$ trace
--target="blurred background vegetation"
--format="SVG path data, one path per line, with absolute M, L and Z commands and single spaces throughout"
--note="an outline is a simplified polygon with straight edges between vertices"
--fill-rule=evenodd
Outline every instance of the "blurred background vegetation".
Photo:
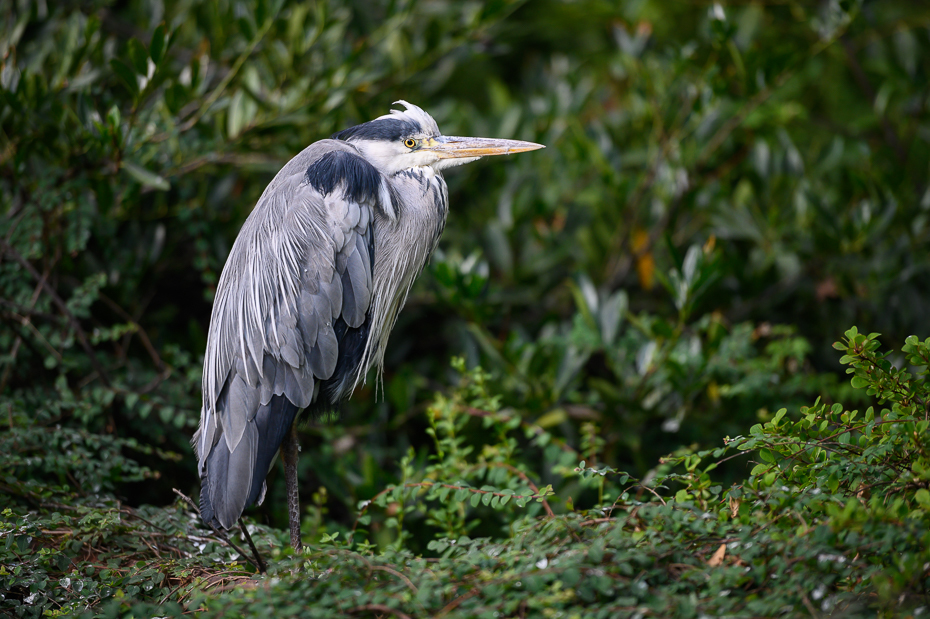
M 626 0 L 355 0 L 310 2 L 211 0 L 0 0 L 0 405 L 3 488 L 12 498 L 55 485 L 82 496 L 107 491 L 133 505 L 171 503 L 173 486 L 196 497 L 195 461 L 188 444 L 199 419 L 201 365 L 214 287 L 238 229 L 275 171 L 307 144 L 384 113 L 400 98 L 430 111 L 444 133 L 525 139 L 546 144 L 547 150 L 450 171 L 451 213 L 440 248 L 418 282 L 391 338 L 381 393 L 372 377 L 338 415 L 302 427 L 301 478 L 309 534 L 327 521 L 330 532 L 352 528 L 359 504 L 405 476 L 401 460 L 421 470 L 435 450 L 427 405 L 459 382 L 463 368 L 483 367 L 496 406 L 527 427 L 521 466 L 570 495 L 573 482 L 557 474 L 562 452 L 530 440 L 542 431 L 556 443 L 643 478 L 658 471 L 660 456 L 684 448 L 705 449 L 814 398 L 857 402 L 829 346 L 853 323 L 895 341 L 930 333 L 930 5 L 907 0 L 739 1 Z M 283 475 L 275 469 L 265 505 L 250 513 L 261 523 L 284 526 Z M 481 447 L 480 409 L 456 432 Z M 723 469 L 726 480 L 745 475 L 745 458 Z M 373 522 L 372 541 L 385 544 L 395 539 Z M 575 493 L 576 506 L 599 499 L 591 488 Z M 431 538 L 426 527 L 411 547 L 423 551 Z

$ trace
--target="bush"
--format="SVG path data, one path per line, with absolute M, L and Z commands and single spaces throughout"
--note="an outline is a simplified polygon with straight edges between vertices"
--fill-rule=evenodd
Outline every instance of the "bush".
M 336 613 L 408 616 L 552 616 L 556 614 L 610 617 L 620 614 L 670 616 L 765 616 L 822 612 L 858 616 L 892 613 L 926 604 L 930 508 L 927 425 L 930 340 L 909 339 L 902 351 L 915 371 L 897 370 L 880 351 L 875 334 L 864 336 L 853 327 L 838 346 L 854 376 L 852 384 L 886 407 L 861 411 L 818 402 L 792 416 L 785 409 L 714 450 L 676 452 L 648 479 L 636 479 L 609 466 L 593 467 L 569 447 L 558 443 L 546 430 L 498 409 L 498 398 L 486 392 L 487 374 L 455 364 L 463 379 L 448 396 L 438 394 L 428 413 L 436 446 L 431 465 L 415 466 L 413 454 L 402 462 L 403 483 L 385 488 L 362 506 L 351 532 L 322 526 L 310 551 L 292 557 L 284 532 L 251 526 L 262 551 L 274 559 L 270 579 L 257 580 L 182 507 L 133 510 L 106 499 L 74 499 L 53 488 L 20 493 L 36 507 L 29 513 L 3 510 L 6 548 L 0 548 L 5 608 L 22 616 L 39 616 L 43 610 L 66 615 L 89 607 L 102 614 L 168 614 L 199 608 L 203 616 L 263 616 L 269 612 L 329 616 Z M 521 445 L 528 436 L 530 447 L 542 447 L 561 462 L 550 471 L 563 481 L 560 492 L 533 482 L 548 475 Z M 727 487 L 716 477 L 719 465 L 742 454 L 756 461 L 748 476 Z M 486 440 L 466 441 L 461 431 L 478 423 Z M 589 508 L 576 503 L 585 488 L 595 488 L 598 497 Z M 415 553 L 411 543 L 428 531 L 433 540 Z M 588 444 L 589 458 L 597 457 L 596 444 Z
M 321 1 L 58 3 L 0 0 L 0 417 L 0 475 L 3 515 L 2 604 L 14 614 L 97 612 L 162 615 L 190 608 L 247 613 L 249 603 L 331 606 L 367 614 L 484 613 L 578 612 L 578 603 L 609 613 L 891 612 L 893 598 L 920 605 L 924 500 L 921 394 L 920 343 L 885 359 L 851 333 L 854 381 L 847 386 L 827 346 L 843 325 L 868 325 L 894 341 L 927 331 L 928 88 L 927 17 L 907 1 L 711 5 L 584 1 Z M 379 114 L 400 97 L 425 106 L 448 134 L 496 135 L 545 143 L 546 151 L 450 173 L 452 213 L 440 249 L 415 288 L 388 349 L 383 397 L 365 388 L 336 416 L 303 428 L 304 534 L 316 554 L 292 558 L 282 549 L 283 485 L 276 471 L 254 527 L 281 580 L 247 592 L 252 569 L 176 504 L 172 491 L 198 491 L 188 440 L 198 421 L 201 356 L 215 283 L 239 226 L 276 170 L 307 143 Z M 313 591 L 297 591 L 291 568 L 314 574 Z

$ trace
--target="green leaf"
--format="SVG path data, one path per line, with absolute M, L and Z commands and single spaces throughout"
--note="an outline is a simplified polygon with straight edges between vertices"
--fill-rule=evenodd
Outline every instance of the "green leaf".
M 581 577 L 581 572 L 576 568 L 569 568 L 563 572 L 562 577 L 563 583 L 569 587 L 573 587 L 580 581 Z
M 768 470 L 771 465 L 764 463 L 760 463 L 755 465 L 751 471 L 749 475 L 757 476 L 763 473 Z
M 138 84 L 135 72 L 125 63 L 121 60 L 115 58 L 110 60 L 110 66 L 113 71 L 120 79 L 134 97 L 138 96 Z
M 126 170 L 132 178 L 144 186 L 163 191 L 168 191 L 170 188 L 170 183 L 165 179 L 157 174 L 129 161 L 122 161 L 122 168 Z
M 786 415 L 788 409 L 784 408 L 780 408 L 776 413 L 771 423 L 777 427 L 782 418 Z
M 190 99 L 189 93 L 187 88 L 180 84 L 174 83 L 169 86 L 165 91 L 164 96 L 165 103 L 171 113 L 177 115 L 181 109 Z
M 603 540 L 597 540 L 591 544 L 588 550 L 588 559 L 595 564 L 600 563 L 603 559 L 605 546 Z
M 235 138 L 247 127 L 251 124 L 255 116 L 257 109 L 255 102 L 246 94 L 244 90 L 239 90 L 231 97 L 227 118 L 227 133 L 230 138 Z
M 156 66 L 160 64 L 166 50 L 167 36 L 166 26 L 162 24 L 157 27 L 153 33 L 149 48 L 149 53 L 152 60 Z
M 119 132 L 121 125 L 121 117 L 119 108 L 115 105 L 112 105 L 107 114 L 107 124 L 115 130 Z
M 148 75 L 148 59 L 149 55 L 144 46 L 138 39 L 133 38 L 128 41 L 128 54 L 135 72 L 143 76 Z
M 238 26 L 241 33 L 246 40 L 252 40 L 255 36 L 255 30 L 251 22 L 248 18 L 244 17 L 240 17 L 237 21 Z
M 926 509 L 930 510 L 930 491 L 922 488 L 917 490 L 915 494 L 915 498 L 919 505 L 920 505 Z

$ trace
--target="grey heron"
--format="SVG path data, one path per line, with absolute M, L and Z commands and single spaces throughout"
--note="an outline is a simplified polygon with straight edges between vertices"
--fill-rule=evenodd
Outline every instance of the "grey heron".
M 300 516 L 296 468 L 298 448 L 294 422 L 300 412 L 332 409 L 353 392 L 373 365 L 381 370 L 388 337 L 412 285 L 438 243 L 448 212 L 448 190 L 441 171 L 488 156 L 542 149 L 540 144 L 513 140 L 442 136 L 434 119 L 418 106 L 399 101 L 404 108 L 339 132 L 304 149 L 277 173 L 244 223 L 228 257 L 216 291 L 204 361 L 200 426 L 193 439 L 201 482 L 200 512 L 205 522 L 221 531 L 233 526 L 247 507 L 264 499 L 266 476 L 279 449 L 284 463 L 292 546 L 300 550 Z

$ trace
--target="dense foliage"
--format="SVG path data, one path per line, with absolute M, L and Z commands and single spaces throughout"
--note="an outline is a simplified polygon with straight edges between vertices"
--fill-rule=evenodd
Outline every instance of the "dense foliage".
M 590 466 L 597 454 L 597 439 L 585 446 L 587 459 L 572 467 L 582 455 L 543 429 L 497 407 L 500 399 L 487 393 L 487 376 L 479 368 L 465 373 L 461 360 L 455 361 L 463 380 L 446 396 L 438 395 L 427 411 L 436 448 L 430 464 L 416 468 L 414 451 L 401 461 L 402 478 L 361 505 L 351 532 L 325 518 L 325 496 L 315 495 L 304 528 L 317 541 L 301 556 L 292 555 L 283 531 L 251 526 L 259 551 L 272 560 L 270 575 L 257 580 L 242 562 L 242 549 L 220 543 L 181 502 L 170 508 L 128 508 L 113 500 L 77 496 L 68 486 L 27 484 L 30 513 L 3 510 L 0 584 L 6 592 L 5 608 L 32 617 L 44 610 L 67 616 L 88 609 L 103 616 L 173 614 L 196 608 L 205 616 L 265 617 L 271 614 L 328 617 L 341 613 L 380 616 L 582 616 L 590 617 L 641 616 L 764 616 L 833 613 L 854 617 L 925 608 L 930 547 L 930 441 L 928 437 L 930 402 L 930 341 L 910 337 L 902 350 L 918 374 L 893 368 L 875 337 L 850 330 L 840 344 L 856 385 L 887 405 L 862 411 L 818 402 L 790 416 L 785 409 L 714 450 L 683 450 L 663 460 L 663 470 L 640 480 L 609 466 Z M 565 489 L 559 492 L 533 484 L 545 471 L 531 469 L 526 449 L 545 449 L 563 464 L 552 468 Z M 757 460 L 746 478 L 728 487 L 718 482 L 719 464 L 750 452 Z M 575 508 L 571 499 L 587 487 L 599 496 L 592 509 Z M 460 431 L 477 423 L 489 438 L 478 445 L 463 440 Z M 15 456 L 3 462 L 13 472 L 29 467 L 30 457 Z M 432 537 L 424 554 L 410 551 L 415 537 Z M 491 522 L 502 526 L 498 531 L 476 531 Z
M 0 609 L 21 616 L 90 613 L 168 615 L 187 609 L 229 615 L 345 612 L 373 616 L 695 616 L 894 612 L 926 605 L 930 458 L 927 449 L 927 344 L 930 279 L 930 8 L 903 0 L 717 3 L 575 0 L 413 0 L 148 2 L 0 0 L 0 418 Z M 545 143 L 547 150 L 449 172 L 452 212 L 439 250 L 417 285 L 390 342 L 382 391 L 372 377 L 340 414 L 302 427 L 301 476 L 307 555 L 294 557 L 285 548 L 282 474 L 273 471 L 265 505 L 250 512 L 255 538 L 274 576 L 256 579 L 238 551 L 206 530 L 170 490 L 197 495 L 190 439 L 198 420 L 200 369 L 213 290 L 236 232 L 275 170 L 309 142 L 380 114 L 401 97 L 427 108 L 447 134 L 511 137 Z M 900 354 L 881 355 L 876 337 L 848 331 L 841 347 L 853 378 L 847 382 L 829 346 L 851 323 L 884 333 L 885 342 L 907 341 Z

